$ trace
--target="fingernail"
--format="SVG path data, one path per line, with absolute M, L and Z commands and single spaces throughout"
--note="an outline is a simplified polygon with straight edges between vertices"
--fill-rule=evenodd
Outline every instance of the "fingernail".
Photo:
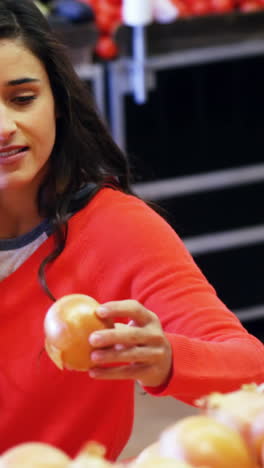
M 99 353 L 93 352 L 92 354 L 91 352 L 91 357 L 92 361 L 100 361 L 101 357 Z
M 121 351 L 125 349 L 125 346 L 121 344 L 116 344 L 114 347 L 116 351 Z
M 107 316 L 108 312 L 108 309 L 106 307 L 102 306 L 100 306 L 96 311 L 96 312 L 100 317 L 104 317 Z
M 99 334 L 97 333 L 93 333 L 89 338 L 90 345 L 91 344 L 93 345 L 100 344 L 101 340 L 101 338 Z

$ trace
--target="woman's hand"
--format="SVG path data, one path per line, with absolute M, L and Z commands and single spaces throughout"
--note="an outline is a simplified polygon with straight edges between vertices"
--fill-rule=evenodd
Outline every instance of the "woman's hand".
M 172 352 L 170 343 L 164 333 L 158 318 L 154 313 L 148 310 L 135 300 L 125 300 L 121 301 L 109 302 L 102 305 L 96 310 L 97 315 L 103 318 L 107 317 L 112 318 L 129 318 L 130 322 L 126 325 L 116 323 L 115 328 L 94 332 L 90 337 L 89 342 L 97 349 L 91 353 L 95 367 L 89 371 L 90 376 L 99 379 L 132 379 L 136 380 L 143 386 L 151 386 L 155 387 L 166 383 L 169 377 L 172 365 Z M 114 364 L 114 367 L 102 367 L 108 364 Z

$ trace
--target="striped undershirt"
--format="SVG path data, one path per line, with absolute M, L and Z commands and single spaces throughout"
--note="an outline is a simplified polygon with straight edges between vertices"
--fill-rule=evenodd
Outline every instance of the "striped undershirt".
M 15 238 L 4 239 L 0 239 L 0 281 L 6 278 L 21 266 L 33 253 L 52 233 L 52 226 L 49 220 L 47 219 L 43 221 L 31 231 Z M 92 183 L 89 183 L 76 193 L 73 199 L 72 209 L 69 214 L 69 218 L 80 209 L 78 205 L 85 199 L 88 199 L 92 192 L 96 189 L 96 185 Z

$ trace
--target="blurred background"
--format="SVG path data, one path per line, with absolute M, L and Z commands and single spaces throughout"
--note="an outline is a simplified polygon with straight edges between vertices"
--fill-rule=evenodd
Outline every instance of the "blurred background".
M 135 174 L 135 188 L 139 195 L 157 202 L 163 209 L 164 216 L 183 239 L 200 267 L 227 306 L 236 313 L 246 328 L 260 339 L 264 341 L 264 220 L 263 215 L 264 183 L 263 138 L 264 116 L 264 0 L 40 0 L 36 2 L 67 47 L 77 72 L 92 90 L 98 110 L 119 146 L 126 151 Z M 146 396 L 136 387 L 136 419 L 132 437 L 123 455 L 134 455 L 155 439 L 161 428 L 194 409 L 169 398 L 162 399 Z

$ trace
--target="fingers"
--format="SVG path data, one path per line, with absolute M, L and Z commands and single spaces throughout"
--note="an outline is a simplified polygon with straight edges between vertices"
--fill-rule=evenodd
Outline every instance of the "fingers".
M 143 326 L 150 322 L 150 321 L 157 320 L 157 318 L 155 314 L 144 307 L 138 302 L 134 300 L 125 300 L 121 301 L 116 301 L 108 302 L 100 306 L 96 309 L 96 313 L 99 317 L 104 318 L 127 318 L 131 319 L 139 326 Z
M 113 379 L 116 380 L 130 379 L 137 380 L 148 373 L 151 366 L 141 363 L 132 363 L 134 364 L 115 367 L 107 368 L 92 368 L 89 372 L 90 377 L 98 379 L 111 380 Z
M 123 327 L 118 327 L 111 329 L 102 330 L 94 332 L 90 335 L 89 340 L 90 344 L 95 348 L 104 348 L 111 347 L 117 344 L 119 345 L 123 345 L 126 347 L 151 345 L 156 346 L 160 345 L 163 341 L 163 335 L 160 328 L 151 324 L 142 328 L 126 325 L 121 326 Z
M 94 349 L 91 355 L 94 367 L 89 372 L 90 376 L 97 379 L 133 379 L 138 381 L 143 385 L 158 386 L 166 380 L 171 368 L 172 358 L 172 353 L 171 346 L 163 331 L 158 317 L 135 300 L 125 300 L 108 302 L 98 307 L 96 312 L 99 317 L 115 319 L 119 318 L 127 324 L 116 322 L 114 328 L 102 330 L 92 333 L 88 339 Z
M 146 344 L 147 338 L 145 330 L 140 328 L 126 326 L 121 329 L 116 329 L 103 330 L 96 332 L 92 333 L 89 338 L 89 341 L 92 346 L 96 348 L 101 348 L 110 347 L 116 344 L 121 344 L 129 347 L 135 345 L 142 345 Z
M 92 352 L 91 356 L 93 363 L 101 365 L 109 363 L 138 363 L 142 362 L 147 363 L 152 363 L 160 359 L 163 354 L 163 350 L 161 348 L 149 347 L 145 347 L 135 346 L 134 348 L 128 349 L 113 348 L 105 350 L 97 350 Z
M 155 324 L 159 325 L 159 320 L 155 314 L 145 308 L 135 300 L 125 300 L 123 301 L 117 301 L 109 302 L 99 307 L 96 311 L 97 315 L 103 318 L 118 318 L 130 319 L 129 325 L 123 325 L 118 326 L 115 323 L 115 328 L 98 331 L 91 334 L 89 340 L 91 345 L 97 348 L 110 347 L 117 343 L 127 346 L 140 345 L 144 345 L 150 342 L 151 334 L 148 329 L 148 325 Z

